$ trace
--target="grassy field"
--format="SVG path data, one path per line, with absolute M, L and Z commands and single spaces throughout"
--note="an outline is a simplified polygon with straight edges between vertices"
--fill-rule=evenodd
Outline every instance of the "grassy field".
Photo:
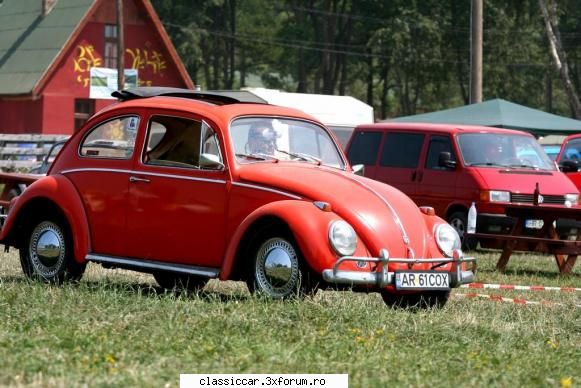
M 179 386 L 179 373 L 349 373 L 350 387 L 421 386 L 529 386 L 570 387 L 581 386 L 581 308 L 573 307 L 581 302 L 580 293 L 496 291 L 487 292 L 505 296 L 556 302 L 563 305 L 524 306 L 484 300 L 453 297 L 443 309 L 417 312 L 386 309 L 378 294 L 325 291 L 303 301 L 271 302 L 250 296 L 242 283 L 212 281 L 200 295 L 189 296 L 162 292 L 155 287 L 152 276 L 123 271 L 105 270 L 93 264 L 78 285 L 50 286 L 25 280 L 15 250 L 0 259 L 0 386 Z M 476 251 L 480 260 L 477 280 L 483 282 L 581 287 L 580 265 L 571 276 L 559 277 L 553 258 L 514 255 L 505 274 L 496 273 L 494 265 L 499 253 Z

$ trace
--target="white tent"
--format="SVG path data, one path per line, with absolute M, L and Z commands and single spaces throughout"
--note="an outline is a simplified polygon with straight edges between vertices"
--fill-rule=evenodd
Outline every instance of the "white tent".
M 360 124 L 368 124 L 374 122 L 374 118 L 373 107 L 366 104 L 358 99 L 348 96 L 325 95 L 283 92 L 278 90 L 261 88 L 248 88 L 243 90 L 249 92 L 270 104 L 294 108 L 301 110 L 313 116 L 333 130 L 343 145 L 345 146 L 350 137 L 354 127 Z

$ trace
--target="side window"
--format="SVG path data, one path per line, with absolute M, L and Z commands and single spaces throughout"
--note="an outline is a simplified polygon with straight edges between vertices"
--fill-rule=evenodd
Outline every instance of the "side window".
M 452 149 L 450 138 L 447 136 L 431 136 L 430 139 L 427 157 L 425 166 L 427 169 L 446 170 L 446 168 L 439 166 L 439 157 L 441 152 L 449 152 L 451 156 L 451 160 L 455 161 L 456 159 Z
M 382 135 L 382 132 L 377 132 L 373 131 L 367 132 L 363 131 L 354 133 L 355 134 L 348 152 L 348 158 L 352 166 L 353 165 L 361 164 L 368 165 L 375 165 L 377 158 L 378 151 Z
M 562 157 L 563 160 L 580 160 L 581 158 L 581 139 L 574 139 L 570 141 L 569 141 L 566 146 Z
M 407 133 L 396 133 L 387 133 L 381 157 L 380 164 L 385 167 L 414 168 L 418 166 L 419 158 L 425 135 L 421 134 Z
M 150 120 L 146 151 L 144 155 L 144 164 L 159 165 L 173 167 L 182 167 L 200 169 L 221 169 L 223 165 L 217 137 L 213 130 L 205 122 L 170 116 L 155 116 Z
M 136 135 L 140 119 L 136 116 L 126 116 L 128 117 L 117 118 L 103 123 L 92 129 L 82 142 L 80 149 L 80 154 L 86 157 L 124 159 L 129 159 L 133 154 Z

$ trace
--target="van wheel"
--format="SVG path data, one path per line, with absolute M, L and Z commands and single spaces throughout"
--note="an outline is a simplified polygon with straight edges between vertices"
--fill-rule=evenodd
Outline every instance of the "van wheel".
M 465 234 L 467 230 L 467 213 L 462 211 L 458 211 L 451 214 L 447 221 L 457 232 L 461 240 L 462 244 L 462 249 L 466 251 L 473 250 L 477 247 L 477 240 L 470 238 L 465 238 Z
M 80 279 L 85 271 L 86 263 L 81 264 L 75 261 L 73 250 L 73 244 L 70 232 L 63 221 L 56 219 L 51 220 L 43 220 L 35 224 L 31 227 L 28 235 L 19 250 L 21 265 L 24 273 L 29 277 L 47 282 L 60 284 L 64 281 L 76 281 Z

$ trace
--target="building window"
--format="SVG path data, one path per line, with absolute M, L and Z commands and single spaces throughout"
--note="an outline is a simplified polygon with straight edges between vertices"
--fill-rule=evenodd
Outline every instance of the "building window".
M 104 42 L 105 40 L 104 49 L 104 64 L 106 68 L 117 68 L 117 52 L 118 48 L 117 41 L 117 26 L 115 25 L 106 24 L 104 27 Z
M 90 99 L 75 99 L 75 103 L 74 124 L 75 131 L 81 128 L 90 117 L 94 114 L 95 108 L 95 104 L 94 100 Z

